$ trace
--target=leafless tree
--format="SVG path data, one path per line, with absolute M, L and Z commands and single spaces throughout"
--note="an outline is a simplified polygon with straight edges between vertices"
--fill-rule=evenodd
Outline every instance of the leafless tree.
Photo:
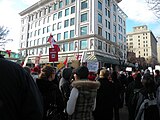
M 150 10 L 152 10 L 155 15 L 159 20 L 160 16 L 160 0 L 144 0 L 146 1 L 148 5 Z
M 0 48 L 1 46 L 4 50 L 5 44 L 7 44 L 9 41 L 13 41 L 13 39 L 6 39 L 7 34 L 8 36 L 9 30 L 3 26 L 0 26 Z

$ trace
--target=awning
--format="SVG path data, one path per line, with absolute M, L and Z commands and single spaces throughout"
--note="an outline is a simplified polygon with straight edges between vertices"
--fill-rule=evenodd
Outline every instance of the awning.
M 72 60 L 76 60 L 76 57 L 74 56 L 68 56 L 68 62 L 72 62 Z M 59 57 L 58 60 L 58 62 L 64 62 L 66 59 L 66 57 Z
M 119 64 L 119 60 L 117 59 L 115 59 L 111 58 L 98 55 L 89 55 L 86 59 L 86 61 L 96 61 L 101 62 L 99 61 L 112 64 Z

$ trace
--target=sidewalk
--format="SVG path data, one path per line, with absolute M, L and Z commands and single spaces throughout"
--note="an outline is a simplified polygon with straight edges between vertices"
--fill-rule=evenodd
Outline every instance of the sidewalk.
M 128 111 L 126 106 L 124 104 L 124 107 L 119 110 L 120 120 L 128 120 Z M 113 120 L 115 120 L 114 117 Z
M 128 120 L 128 111 L 126 106 L 124 104 L 124 107 L 120 109 L 120 120 Z

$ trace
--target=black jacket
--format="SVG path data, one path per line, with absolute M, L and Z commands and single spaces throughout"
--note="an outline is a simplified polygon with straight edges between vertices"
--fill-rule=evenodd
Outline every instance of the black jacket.
M 49 81 L 45 79 L 37 79 L 36 82 L 41 93 L 43 97 L 44 109 L 44 119 L 42 120 L 46 120 L 47 118 L 46 113 L 47 115 L 47 110 L 51 108 L 50 104 L 51 105 L 52 103 L 52 105 L 56 104 L 58 108 L 58 109 L 61 113 L 64 109 L 64 105 L 62 96 L 60 91 L 57 85 L 57 84 L 52 81 Z
M 40 120 L 42 119 L 43 111 L 42 101 L 39 90 L 38 89 L 31 76 L 26 72 L 24 70 L 21 66 L 13 62 L 0 58 L 0 120 Z
M 110 82 L 107 78 L 99 78 L 98 80 L 100 83 L 101 84 L 98 90 L 97 91 L 96 106 L 94 113 L 95 120 L 104 120 L 102 119 L 112 120 L 113 118 L 113 109 L 115 101 L 114 102 L 115 98 L 115 88 L 114 83 Z

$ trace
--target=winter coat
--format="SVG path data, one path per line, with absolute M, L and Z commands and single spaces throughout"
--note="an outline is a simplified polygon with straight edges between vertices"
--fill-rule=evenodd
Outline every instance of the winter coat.
M 101 78 L 97 81 L 99 81 L 101 85 L 100 84 L 100 88 L 97 91 L 96 106 L 94 113 L 95 120 L 104 120 L 104 119 L 108 120 L 112 120 L 113 118 L 113 109 L 115 101 L 115 88 L 114 83 L 110 82 L 107 78 Z
M 78 92 L 78 96 L 75 102 L 75 106 L 74 106 L 75 108 L 73 114 L 70 115 L 70 119 L 73 120 L 93 120 L 93 118 L 92 111 L 94 110 L 94 106 L 97 93 L 97 89 L 99 88 L 100 84 L 98 81 L 82 80 L 77 80 L 72 82 L 73 89 L 76 88 Z M 71 98 L 70 96 L 68 103 L 67 102 L 67 106 L 69 102 L 70 102 Z M 71 92 L 72 95 L 72 90 Z
M 72 72 L 72 69 L 70 68 L 65 68 L 62 72 L 62 78 L 60 80 L 59 84 L 59 88 L 62 94 L 65 105 L 65 108 L 67 103 L 67 102 L 69 98 L 71 89 L 70 80 Z
M 62 112 L 64 109 L 64 105 L 61 93 L 57 85 L 53 81 L 49 81 L 46 79 L 36 79 L 36 82 L 41 93 L 43 97 L 44 109 L 44 119 L 42 120 L 47 120 L 46 113 L 47 115 L 47 110 L 50 109 L 51 105 L 50 107 L 51 103 L 52 105 L 56 104 L 58 106 L 58 110 Z
M 42 120 L 43 111 L 42 100 L 39 90 L 32 77 L 19 65 L 13 62 L 0 58 L 0 120 Z

